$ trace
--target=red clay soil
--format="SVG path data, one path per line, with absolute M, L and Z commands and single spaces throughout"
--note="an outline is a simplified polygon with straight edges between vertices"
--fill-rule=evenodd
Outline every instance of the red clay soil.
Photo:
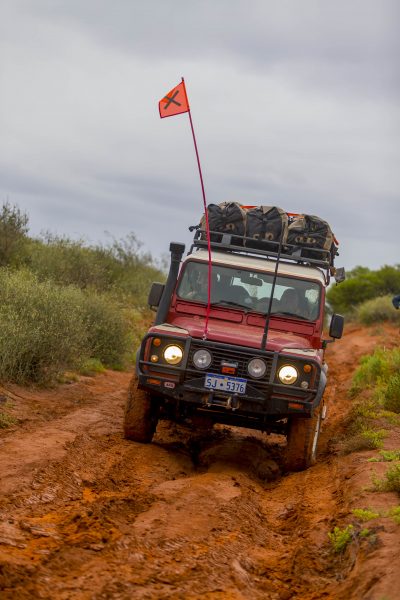
M 385 515 L 367 524 L 370 532 L 365 538 L 359 533 L 364 526 L 351 515 L 352 508 L 373 508 L 383 511 L 400 503 L 397 494 L 371 492 L 371 476 L 374 468 L 379 476 L 388 464 L 367 462 L 377 451 L 341 453 L 335 439 L 343 433 L 350 402 L 346 392 L 360 356 L 372 351 L 376 345 L 398 346 L 400 333 L 392 328 L 366 329 L 349 326 L 343 339 L 330 346 L 326 354 L 329 365 L 328 417 L 322 431 L 321 455 L 317 465 L 303 473 L 282 474 L 282 449 L 285 442 L 277 436 L 269 437 L 246 430 L 218 426 L 206 438 L 180 426 L 161 422 L 152 445 L 142 445 L 124 440 L 121 431 L 123 410 L 130 374 L 111 372 L 43 391 L 7 386 L 1 390 L 0 402 L 8 398 L 19 424 L 0 433 L 0 596 L 2 600 L 21 599 L 176 599 L 357 600 L 400 600 L 400 526 Z M 344 553 L 335 553 L 327 535 L 336 526 L 341 528 L 353 523 L 353 539 Z M 387 448 L 400 448 L 399 426 L 394 425 L 384 443 Z

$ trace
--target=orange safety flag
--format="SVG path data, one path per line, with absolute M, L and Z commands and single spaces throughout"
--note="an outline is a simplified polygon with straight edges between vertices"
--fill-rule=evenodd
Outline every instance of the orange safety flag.
M 161 118 L 172 116 L 190 111 L 185 85 L 183 80 L 182 82 L 172 89 L 159 103 L 159 112 Z

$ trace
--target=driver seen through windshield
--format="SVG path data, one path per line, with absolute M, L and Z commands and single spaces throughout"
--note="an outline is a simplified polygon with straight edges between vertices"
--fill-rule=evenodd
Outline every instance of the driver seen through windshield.
M 235 268 L 214 264 L 212 268 L 211 291 L 211 303 L 244 308 L 249 311 L 268 313 L 273 280 L 273 275 L 268 273 Z M 314 320 L 318 317 L 320 305 L 320 286 L 317 282 L 285 276 L 277 276 L 272 305 L 271 313 L 279 313 L 307 320 Z M 181 299 L 207 303 L 208 287 L 208 264 L 195 261 L 187 261 L 179 285 L 177 293 Z

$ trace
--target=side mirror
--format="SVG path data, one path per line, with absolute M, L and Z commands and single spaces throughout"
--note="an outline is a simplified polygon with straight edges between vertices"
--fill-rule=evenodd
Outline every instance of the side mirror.
M 336 268 L 334 273 L 334 277 L 337 284 L 342 282 L 346 280 L 345 268 L 343 267 L 339 268 Z
M 148 296 L 148 304 L 152 309 L 156 309 L 159 305 L 166 285 L 158 282 L 153 282 Z
M 344 324 L 344 318 L 342 315 L 338 314 L 333 314 L 331 319 L 329 333 L 330 337 L 335 339 L 339 339 L 341 338 L 343 334 Z

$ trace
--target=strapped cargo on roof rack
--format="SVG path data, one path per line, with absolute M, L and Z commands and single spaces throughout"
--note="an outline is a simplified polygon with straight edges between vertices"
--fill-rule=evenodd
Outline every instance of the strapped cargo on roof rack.
M 281 208 L 273 206 L 260 206 L 247 209 L 246 230 L 246 237 L 256 241 L 247 241 L 245 246 L 255 248 L 259 247 L 259 240 L 263 241 L 280 242 L 281 237 L 284 244 L 286 242 L 288 230 L 288 215 Z
M 288 232 L 287 241 L 288 245 L 309 249 L 302 254 L 311 258 L 318 258 L 318 253 L 314 252 L 317 250 L 324 250 L 329 252 L 331 256 L 331 264 L 333 265 L 335 255 L 337 254 L 337 243 L 334 235 L 328 223 L 317 216 L 304 214 L 300 215 L 294 215 L 288 227 Z
M 260 206 L 245 207 L 235 203 L 223 203 L 219 205 L 208 205 L 211 247 L 215 249 L 259 255 L 286 261 L 292 261 L 305 265 L 311 265 L 325 269 L 328 282 L 330 275 L 334 275 L 337 281 L 341 280 L 342 276 L 341 270 L 334 267 L 334 260 L 338 252 L 338 243 L 328 223 L 316 216 L 287 213 L 278 207 Z M 200 224 L 189 228 L 191 232 L 195 230 L 192 248 L 207 246 L 206 236 L 205 219 L 203 214 Z

